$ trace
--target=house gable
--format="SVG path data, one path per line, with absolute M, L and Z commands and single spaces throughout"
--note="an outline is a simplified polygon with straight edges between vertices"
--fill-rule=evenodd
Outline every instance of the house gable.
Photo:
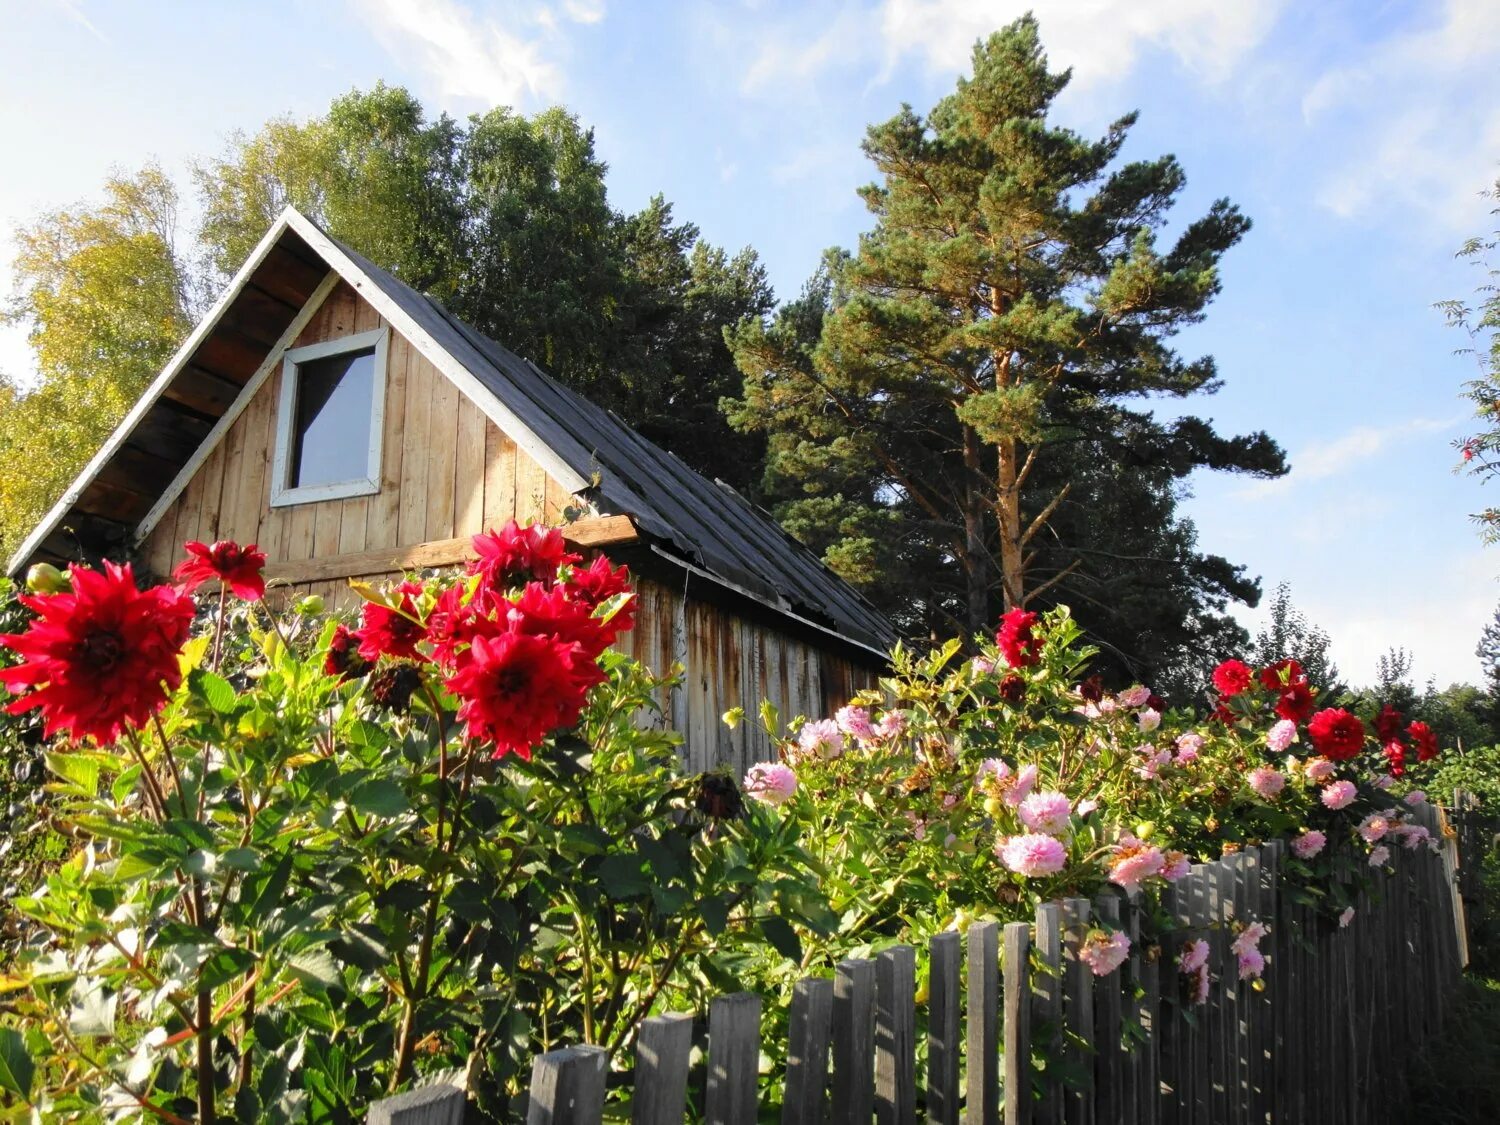
M 340 279 L 311 299 L 304 326 L 286 343 L 296 349 L 380 330 L 388 331 L 380 464 L 380 488 L 374 494 L 272 507 L 271 480 L 284 368 L 277 350 L 263 357 L 271 362 L 258 386 L 249 386 L 230 423 L 205 443 L 200 460 L 177 485 L 181 489 L 142 522 L 142 554 L 155 573 L 167 574 L 187 540 L 231 539 L 260 545 L 273 565 L 362 554 L 473 535 L 511 519 L 559 524 L 574 498 L 522 449 L 348 282 Z

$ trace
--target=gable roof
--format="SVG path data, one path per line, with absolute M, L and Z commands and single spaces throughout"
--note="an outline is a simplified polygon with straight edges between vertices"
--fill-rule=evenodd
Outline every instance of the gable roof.
M 268 375 L 317 302 L 338 279 L 346 281 L 564 488 L 586 496 L 602 514 L 629 515 L 654 552 L 798 622 L 836 635 L 878 654 L 895 638 L 890 621 L 765 513 L 723 482 L 710 481 L 606 411 L 459 320 L 439 304 L 328 235 L 290 207 L 266 235 L 226 291 L 95 457 L 9 562 L 13 574 L 40 558 L 67 559 L 80 551 L 135 545 L 145 536 Z

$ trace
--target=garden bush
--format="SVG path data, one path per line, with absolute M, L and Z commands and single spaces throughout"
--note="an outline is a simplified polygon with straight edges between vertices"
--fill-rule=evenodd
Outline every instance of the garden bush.
M 366 600 L 358 623 L 323 619 L 314 603 L 271 612 L 254 547 L 192 544 L 173 584 L 138 590 L 128 567 L 73 568 L 23 600 L 34 619 L 0 639 L 20 660 L 0 673 L 15 713 L 42 716 L 54 819 L 74 840 L 69 856 L 15 906 L 34 925 L 8 978 L 0 1029 L 0 1084 L 9 1117 L 352 1122 L 383 1094 L 456 1071 L 491 1118 L 515 1117 L 532 1056 L 575 1041 L 605 1045 L 623 1069 L 639 1021 L 660 1010 L 704 1010 L 708 996 L 749 987 L 771 997 L 764 1040 L 774 1071 L 785 997 L 793 980 L 891 940 L 917 941 L 980 917 L 1028 920 L 1041 900 L 1113 889 L 1145 903 L 1193 863 L 1264 839 L 1290 839 L 1289 867 L 1328 926 L 1351 924 L 1358 887 L 1334 873 L 1357 853 L 1363 880 L 1378 879 L 1390 847 L 1434 845 L 1394 795 L 1398 774 L 1436 751 L 1422 724 L 1322 707 L 1295 661 L 1255 670 L 1230 659 L 1216 670 L 1205 716 L 1166 709 L 1145 685 L 1106 693 L 1067 611 L 1008 613 L 995 636 L 893 654 L 891 675 L 831 718 L 756 713 L 781 750 L 744 776 L 687 775 L 658 711 L 666 680 L 608 648 L 634 617 L 626 572 L 568 554 L 559 534 L 512 526 L 478 539 L 470 572 L 359 590 Z M 1096 974 L 1115 972 L 1129 947 L 1124 935 L 1097 929 L 1085 952 Z M 1214 985 L 1195 950 L 1178 950 L 1179 1002 L 1191 1003 Z M 1259 977 L 1264 927 L 1251 920 L 1235 937 L 1241 978 Z

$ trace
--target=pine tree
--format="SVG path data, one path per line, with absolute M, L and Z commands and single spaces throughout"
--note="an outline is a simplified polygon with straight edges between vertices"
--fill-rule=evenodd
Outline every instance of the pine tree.
M 908 107 L 868 132 L 864 147 L 881 179 L 860 192 L 877 222 L 852 255 L 833 254 L 803 300 L 770 324 L 742 324 L 730 337 L 745 380 L 743 397 L 728 405 L 735 425 L 768 433 L 767 492 L 782 502 L 787 523 L 816 546 L 853 538 L 859 548 L 825 556 L 849 577 L 901 589 L 908 632 L 980 630 L 999 606 L 1045 604 L 1063 594 L 1071 578 L 1108 575 L 1112 561 L 1087 554 L 1091 497 L 1081 478 L 1094 461 L 1122 468 L 1143 498 L 1202 466 L 1274 477 L 1287 469 L 1280 449 L 1263 433 L 1225 439 L 1197 417 L 1168 421 L 1126 402 L 1170 401 L 1219 386 L 1212 358 L 1184 359 L 1170 347 L 1173 334 L 1200 319 L 1219 287 L 1218 261 L 1250 226 L 1237 209 L 1221 199 L 1161 251 L 1156 235 L 1185 181 L 1175 158 L 1118 164 L 1134 114 L 1091 141 L 1047 119 L 1070 74 L 1049 70 L 1033 19 L 1027 16 L 975 46 L 972 74 L 924 118 Z M 1235 572 L 1226 596 L 1255 595 Z M 1157 563 L 1180 570 L 1183 553 L 1169 549 Z

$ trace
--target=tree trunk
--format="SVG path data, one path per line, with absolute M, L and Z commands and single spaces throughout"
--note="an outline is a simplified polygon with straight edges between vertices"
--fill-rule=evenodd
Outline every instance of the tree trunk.
M 963 512 L 965 543 L 963 563 L 966 583 L 966 618 L 967 632 L 973 634 L 985 630 L 989 624 L 989 579 L 985 538 L 985 528 L 988 503 L 980 485 L 986 478 L 982 463 L 982 445 L 978 434 L 972 427 L 963 426 L 963 456 L 966 473 L 963 496 Z
M 1006 609 L 1023 607 L 1025 603 L 1025 564 L 1023 552 L 1019 487 L 1017 482 L 1019 445 L 1013 440 L 999 442 L 997 449 L 997 492 L 995 506 L 998 518 L 1000 546 L 1001 580 Z

